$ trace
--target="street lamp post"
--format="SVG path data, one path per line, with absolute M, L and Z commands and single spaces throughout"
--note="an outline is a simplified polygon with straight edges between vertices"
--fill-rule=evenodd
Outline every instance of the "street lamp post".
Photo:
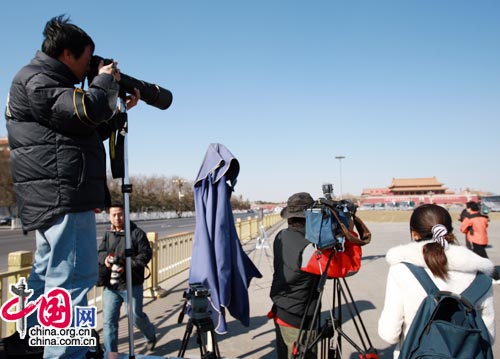
M 182 192 L 182 189 L 184 182 L 181 178 L 176 178 L 178 179 L 174 179 L 172 182 L 177 185 L 178 189 L 178 206 L 177 211 L 176 211 L 179 218 L 180 218 L 182 213 L 181 208 L 181 200 L 184 195 Z
M 340 198 L 341 200 L 343 195 L 342 188 L 342 160 L 345 159 L 345 156 L 341 155 L 337 155 L 339 156 L 335 156 L 335 159 L 339 160 L 339 178 L 340 194 Z

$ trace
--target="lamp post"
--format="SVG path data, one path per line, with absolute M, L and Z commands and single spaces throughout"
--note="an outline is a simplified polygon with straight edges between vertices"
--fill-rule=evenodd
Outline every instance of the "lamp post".
M 178 206 L 177 211 L 176 211 L 179 218 L 180 218 L 182 213 L 181 208 L 181 200 L 184 195 L 182 192 L 182 187 L 184 183 L 184 182 L 181 178 L 177 178 L 172 181 L 178 188 Z
M 339 176 L 340 194 L 340 199 L 342 199 L 343 192 L 342 191 L 342 160 L 345 159 L 345 156 L 341 155 L 337 155 L 339 156 L 335 156 L 335 159 L 339 160 Z

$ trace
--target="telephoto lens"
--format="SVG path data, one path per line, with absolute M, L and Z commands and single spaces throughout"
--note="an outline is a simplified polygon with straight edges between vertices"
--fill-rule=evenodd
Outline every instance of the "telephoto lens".
M 172 93 L 168 90 L 158 85 L 141 80 L 135 78 L 122 72 L 120 72 L 121 79 L 119 83 L 122 90 L 130 94 L 135 94 L 134 89 L 139 89 L 141 100 L 152 106 L 162 110 L 167 109 L 171 105 L 173 98 Z M 101 56 L 94 55 L 91 59 L 87 76 L 89 83 L 97 76 L 99 64 L 102 60 L 105 65 L 112 63 L 114 60 L 100 57 Z

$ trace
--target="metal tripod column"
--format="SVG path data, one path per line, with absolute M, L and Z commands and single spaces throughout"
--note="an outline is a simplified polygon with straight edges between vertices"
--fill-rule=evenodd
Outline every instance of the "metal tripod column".
M 122 178 L 122 188 L 124 212 L 125 236 L 125 266 L 127 294 L 127 308 L 128 322 L 129 344 L 129 358 L 135 358 L 134 350 L 133 319 L 132 294 L 132 246 L 130 226 L 130 201 L 129 197 L 132 190 L 132 186 L 129 181 L 128 162 L 128 141 L 127 137 L 128 131 L 128 122 L 126 110 L 126 104 L 124 99 L 120 97 L 119 104 L 119 111 L 121 112 L 121 116 L 125 119 L 123 128 L 120 131 L 120 135 L 124 137 L 124 151 L 123 162 L 124 174 Z

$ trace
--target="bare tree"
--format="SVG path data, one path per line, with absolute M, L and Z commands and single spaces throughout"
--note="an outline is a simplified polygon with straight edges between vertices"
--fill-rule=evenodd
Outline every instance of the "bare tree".
M 247 200 L 243 200 L 243 196 L 241 195 L 237 196 L 232 196 L 230 202 L 231 202 L 231 206 L 233 210 L 246 210 L 250 209 L 251 206 L 249 201 Z
M 130 196 L 130 209 L 135 212 L 154 211 L 190 211 L 194 210 L 194 197 L 191 183 L 185 179 L 181 179 L 177 176 L 172 177 L 158 176 L 131 176 L 130 180 L 133 190 Z M 121 179 L 112 179 L 108 177 L 108 187 L 110 191 L 112 202 L 121 202 L 122 198 L 121 185 Z M 178 185 L 182 182 L 182 186 Z

